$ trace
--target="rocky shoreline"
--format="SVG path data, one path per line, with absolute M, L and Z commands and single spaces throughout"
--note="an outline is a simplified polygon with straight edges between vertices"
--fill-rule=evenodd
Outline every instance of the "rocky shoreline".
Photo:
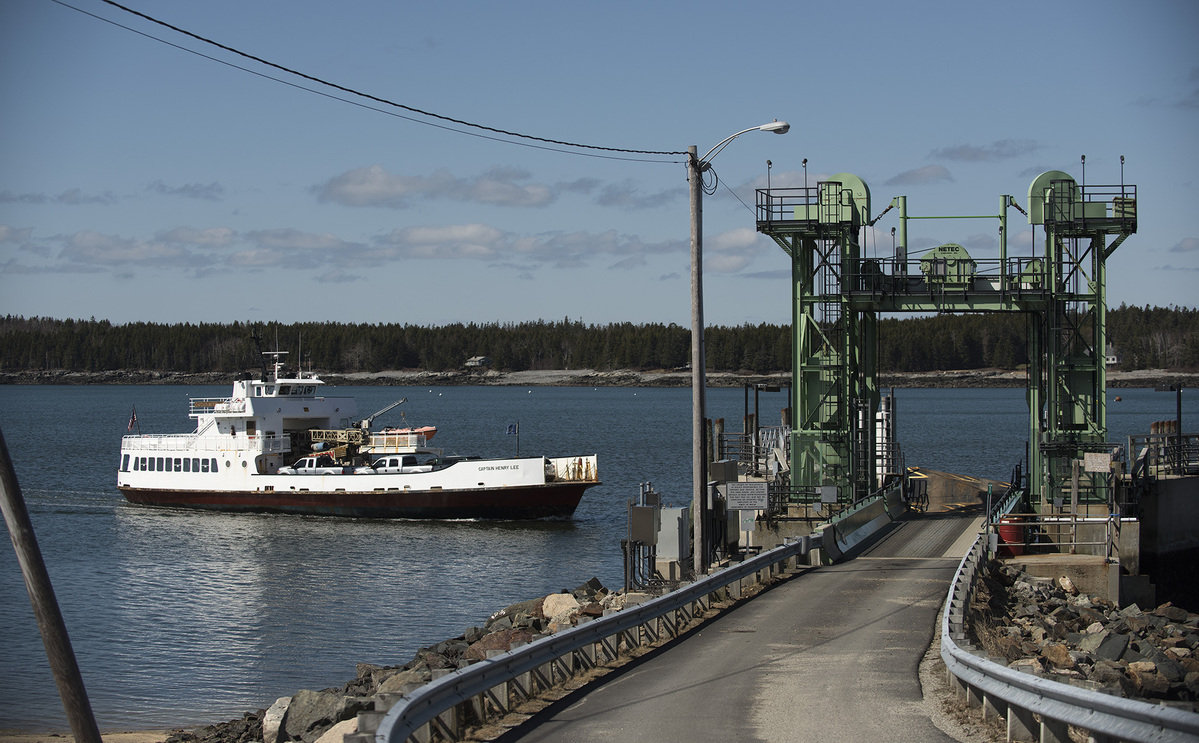
M 1067 578 L 1054 579 L 1031 576 L 996 559 L 984 570 L 968 612 L 969 629 L 975 641 L 998 661 L 1014 669 L 1066 683 L 1082 685 L 1120 696 L 1158 702 L 1199 711 L 1199 615 L 1168 603 L 1147 611 L 1133 604 L 1122 609 L 1103 598 L 1080 593 Z
M 322 379 L 331 384 L 365 386 L 466 386 L 690 387 L 691 373 L 685 370 L 636 371 L 632 370 L 601 371 L 583 370 L 545 370 L 510 372 L 466 370 L 435 372 L 415 370 L 322 374 Z M 89 372 L 61 370 L 0 371 L 0 384 L 59 385 L 223 385 L 232 383 L 236 374 L 217 372 L 192 373 L 142 370 L 121 370 Z M 1027 386 L 1026 372 L 992 369 L 879 374 L 879 387 L 914 388 L 1021 388 Z M 1148 388 L 1180 384 L 1190 387 L 1199 386 L 1199 373 L 1167 370 L 1143 370 L 1130 372 L 1108 371 L 1108 386 L 1114 388 Z M 724 372 L 710 372 L 705 376 L 710 387 L 739 387 L 749 384 L 789 385 L 790 374 L 759 375 Z
M 341 743 L 344 735 L 357 731 L 357 713 L 375 709 L 375 697 L 388 696 L 394 700 L 439 676 L 485 659 L 493 654 L 575 625 L 584 617 L 594 618 L 649 600 L 649 594 L 610 592 L 595 577 L 575 589 L 513 604 L 491 615 L 482 627 L 469 627 L 463 634 L 417 651 L 407 664 L 393 666 L 359 663 L 355 678 L 340 687 L 317 690 L 300 690 L 291 696 L 279 698 L 267 708 L 245 713 L 241 718 L 188 730 L 173 730 L 164 743 L 283 743 L 290 740 L 305 743 Z

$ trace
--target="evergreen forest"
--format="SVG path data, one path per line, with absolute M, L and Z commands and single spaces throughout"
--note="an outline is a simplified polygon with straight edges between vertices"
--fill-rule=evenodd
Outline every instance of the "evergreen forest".
M 293 361 L 298 351 L 305 367 L 332 373 L 419 369 L 436 372 L 460 369 L 470 357 L 488 356 L 490 368 L 500 371 L 568 369 L 620 370 L 666 370 L 687 367 L 690 357 L 690 328 L 661 323 L 589 325 L 574 320 L 431 326 L 392 324 L 299 323 L 163 324 L 147 322 L 113 324 L 105 320 L 30 318 L 9 315 L 0 320 L 0 371 L 12 372 L 60 369 L 79 372 L 134 370 L 189 372 L 234 372 L 259 367 L 259 348 L 288 350 Z M 1027 363 L 1028 316 L 1023 314 L 943 314 L 879 321 L 879 366 L 881 372 L 912 372 L 987 368 L 1016 369 Z M 1108 341 L 1120 358 L 1117 369 L 1199 370 L 1199 310 L 1187 308 L 1121 307 L 1107 313 Z M 771 373 L 791 370 L 791 330 L 789 325 L 746 325 L 732 327 L 716 326 L 706 330 L 706 361 L 710 371 Z

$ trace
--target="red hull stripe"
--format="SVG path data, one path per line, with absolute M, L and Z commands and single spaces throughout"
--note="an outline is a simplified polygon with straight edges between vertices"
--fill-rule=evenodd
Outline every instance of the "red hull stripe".
M 576 509 L 585 490 L 599 482 L 557 483 L 536 486 L 493 489 L 437 491 L 314 492 L 310 491 L 203 492 L 120 487 L 127 501 L 138 504 L 231 512 L 283 513 L 368 518 L 433 519 L 532 519 L 569 517 Z

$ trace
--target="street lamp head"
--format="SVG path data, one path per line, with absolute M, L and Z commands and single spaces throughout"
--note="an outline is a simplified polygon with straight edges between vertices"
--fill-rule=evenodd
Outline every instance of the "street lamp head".
M 784 134 L 789 131 L 790 125 L 786 122 L 781 122 L 776 119 L 771 122 L 758 126 L 747 128 L 727 137 L 710 150 L 701 158 L 696 159 L 694 163 L 698 170 L 706 170 L 705 165 L 717 154 L 734 139 L 746 133 L 758 130 L 780 134 Z

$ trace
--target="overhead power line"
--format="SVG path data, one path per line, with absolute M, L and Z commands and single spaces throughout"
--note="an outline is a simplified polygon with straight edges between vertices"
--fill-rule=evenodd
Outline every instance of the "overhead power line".
M 661 155 L 665 156 L 686 155 L 686 151 L 657 151 L 598 146 L 535 136 L 475 123 L 427 111 L 351 88 L 283 66 L 191 32 L 128 7 L 112 0 L 101 0 L 109 5 L 150 22 L 244 58 L 298 77 L 359 97 L 426 117 L 492 133 L 505 137 L 510 137 L 548 144 L 594 151 L 640 155 Z M 327 94 L 259 73 L 237 65 L 229 65 L 239 69 L 322 95 Z M 149 36 L 170 45 L 225 64 L 229 63 L 155 37 Z M 59 0 L 53 1 L 65 6 L 103 20 L 108 20 L 82 10 Z M 356 105 L 363 105 L 335 96 L 328 96 Z M 142 32 L 114 23 L 120 27 L 148 36 Z M 421 123 L 438 126 L 432 123 L 409 119 Z M 366 107 L 378 111 L 371 105 Z M 470 132 L 459 132 L 466 134 L 474 134 Z M 569 153 L 582 155 L 588 153 Z M 440 127 L 455 131 L 448 127 Z

